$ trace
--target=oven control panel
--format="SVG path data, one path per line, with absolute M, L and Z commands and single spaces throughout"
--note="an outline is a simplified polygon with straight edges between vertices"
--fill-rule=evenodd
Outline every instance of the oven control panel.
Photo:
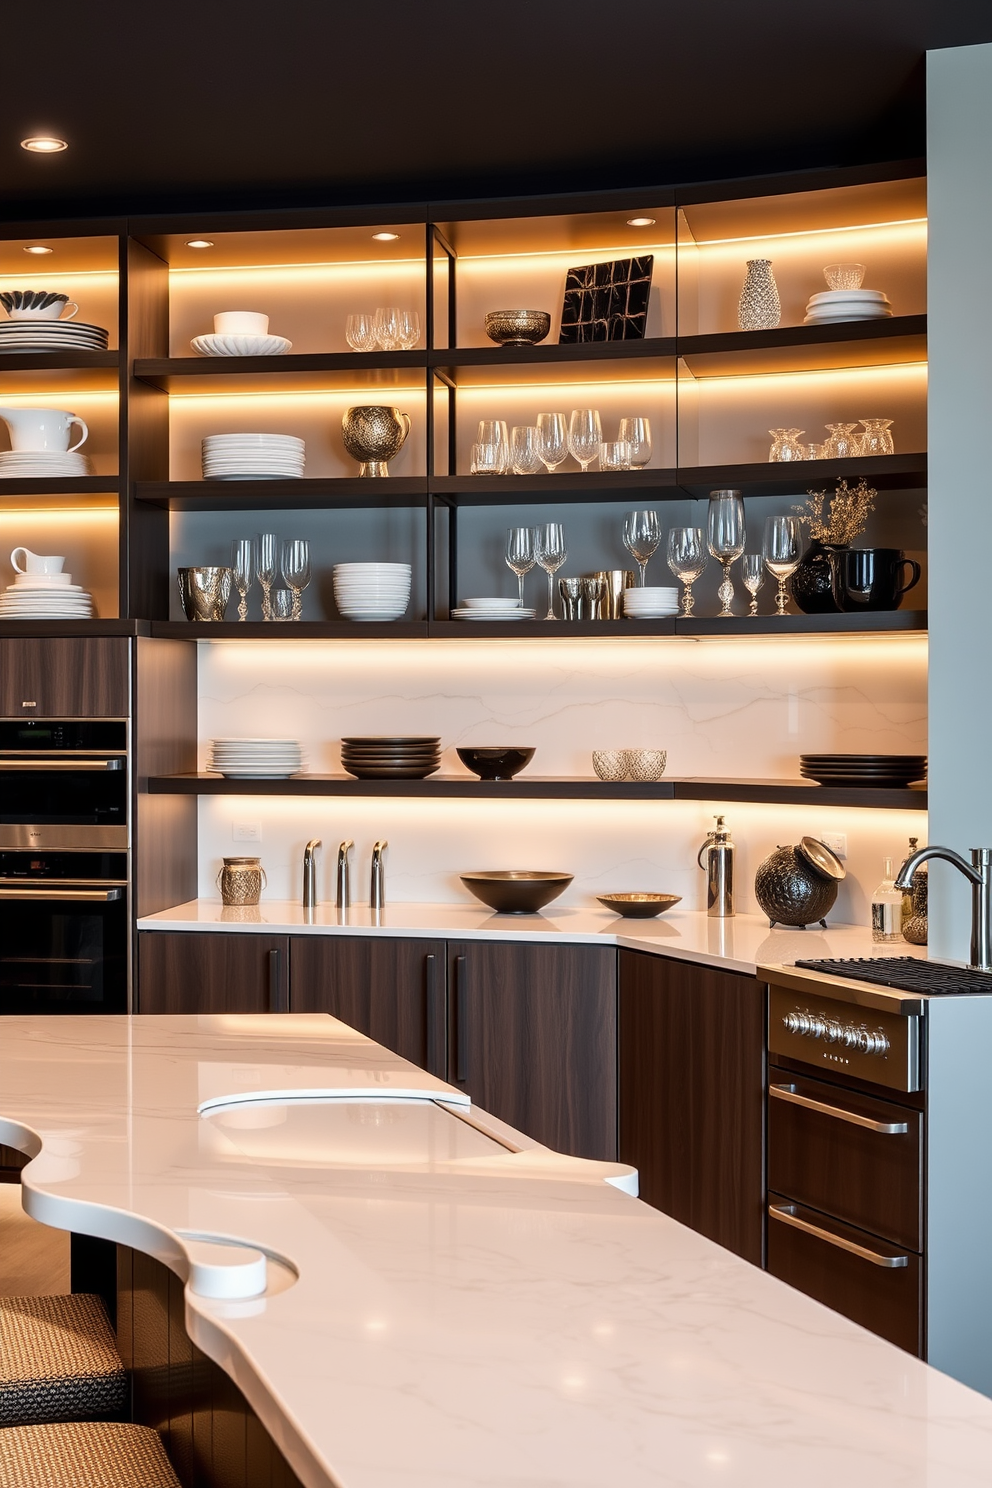
M 812 991 L 797 991 L 769 983 L 769 1051 L 839 1074 L 847 1074 L 905 1092 L 920 1089 L 919 1052 L 919 1017 L 902 1015 L 866 1007 L 858 1007 Z

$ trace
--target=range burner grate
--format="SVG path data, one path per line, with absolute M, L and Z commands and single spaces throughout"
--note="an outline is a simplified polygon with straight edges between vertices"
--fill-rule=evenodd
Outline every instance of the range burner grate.
M 830 976 L 861 981 L 929 995 L 952 994 L 992 994 L 992 974 L 932 961 L 923 961 L 910 957 L 858 958 L 796 960 L 796 967 L 817 971 Z

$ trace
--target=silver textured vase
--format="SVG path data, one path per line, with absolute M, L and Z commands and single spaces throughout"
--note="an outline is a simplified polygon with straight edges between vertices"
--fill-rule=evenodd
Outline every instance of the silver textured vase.
M 369 405 L 350 407 L 342 417 L 342 430 L 345 449 L 359 464 L 359 477 L 385 477 L 388 473 L 388 462 L 398 454 L 410 433 L 411 421 L 408 415 L 393 407 Z
M 199 566 L 178 569 L 178 582 L 183 610 L 188 620 L 197 622 L 222 621 L 231 595 L 233 572 L 232 568 L 221 566 Z
M 770 260 L 755 259 L 747 261 L 747 271 L 739 300 L 738 313 L 739 327 L 744 330 L 759 330 L 777 327 L 781 319 L 781 303 Z

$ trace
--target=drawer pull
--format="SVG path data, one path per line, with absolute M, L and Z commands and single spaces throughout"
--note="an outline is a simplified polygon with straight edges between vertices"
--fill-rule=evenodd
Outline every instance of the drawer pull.
M 907 1122 L 882 1122 L 817 1100 L 799 1093 L 793 1084 L 774 1084 L 769 1087 L 769 1093 L 772 1098 L 794 1104 L 866 1129 L 879 1134 L 908 1134 L 909 1127 Z
M 883 1255 L 842 1236 L 833 1233 L 799 1217 L 795 1211 L 795 1206 L 787 1204 L 769 1204 L 769 1214 L 771 1218 L 800 1230 L 883 1268 L 896 1269 L 908 1266 L 908 1256 L 904 1254 L 891 1256 Z

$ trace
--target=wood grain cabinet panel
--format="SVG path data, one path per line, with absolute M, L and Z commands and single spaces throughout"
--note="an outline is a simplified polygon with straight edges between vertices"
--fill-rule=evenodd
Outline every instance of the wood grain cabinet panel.
M 139 936 L 139 969 L 137 1009 L 140 1013 L 169 1014 L 220 1013 L 251 1013 L 289 1011 L 289 938 L 284 936 L 206 932 L 170 932 L 144 931 Z
M 95 717 L 127 717 L 129 710 L 129 640 L 125 637 L 0 638 L 0 713 L 5 717 L 72 718 Z
M 639 952 L 620 951 L 619 1011 L 620 1122 L 619 1157 L 639 1168 L 641 1198 L 755 1264 L 762 1265 L 764 1220 L 764 1139 L 765 989 L 756 979 Z

